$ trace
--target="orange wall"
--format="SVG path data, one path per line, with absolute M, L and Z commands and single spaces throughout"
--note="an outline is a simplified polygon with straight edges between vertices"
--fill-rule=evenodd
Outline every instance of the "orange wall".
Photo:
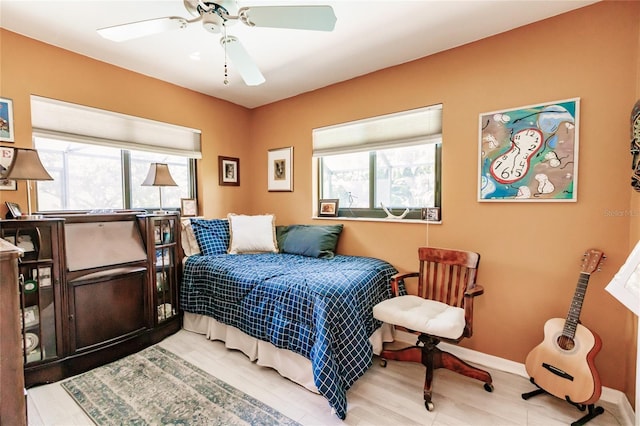
M 566 317 L 579 275 L 582 253 L 591 246 L 602 250 L 609 256 L 602 271 L 592 276 L 581 316 L 583 323 L 601 336 L 605 345 L 595 362 L 605 386 L 626 391 L 630 399 L 633 391 L 633 364 L 627 354 L 635 341 L 628 328 L 630 313 L 603 289 L 627 257 L 630 247 L 629 187 L 629 114 L 636 97 L 640 4 L 629 2 L 605 2 L 435 55 L 255 109 L 252 114 L 252 143 L 263 153 L 249 159 L 258 176 L 266 176 L 266 149 L 294 146 L 294 193 L 268 193 L 264 181 L 252 189 L 252 212 L 275 212 L 279 223 L 312 223 L 311 132 L 312 128 L 438 103 L 443 103 L 443 225 L 383 223 L 346 221 L 339 249 L 344 253 L 382 257 L 402 269 L 416 269 L 417 247 L 426 244 L 475 250 L 482 254 L 479 282 L 485 286 L 486 294 L 477 300 L 473 337 L 465 345 L 479 351 L 520 362 L 541 339 L 543 323 L 551 317 Z M 478 115 L 483 112 L 575 97 L 581 97 L 578 203 L 477 203 L 476 198 L 478 163 Z M 611 217 L 607 212 L 623 212 L 622 216 Z
M 218 187 L 217 162 L 218 155 L 243 158 L 249 155 L 249 111 L 243 107 L 135 73 L 61 49 L 0 29 L 0 96 L 13 99 L 16 142 L 5 146 L 31 147 L 30 95 L 33 94 L 184 126 L 202 130 L 202 144 L 203 160 L 198 163 L 198 198 L 201 210 L 212 216 L 221 216 L 232 210 L 241 210 L 248 202 L 248 187 Z M 18 202 L 22 206 L 27 205 L 25 183 L 19 183 L 19 192 L 0 191 L 0 212 L 3 218 L 6 211 L 4 201 Z
M 627 374 L 626 388 L 630 390 L 635 388 L 636 384 L 638 383 L 636 378 L 638 362 L 637 358 L 638 354 L 637 350 L 638 324 L 638 318 L 630 312 L 624 325 L 624 333 L 628 338 L 628 347 L 635 347 L 636 351 L 629 351 L 627 354 L 626 365 L 630 366 L 628 376 Z M 629 210 L 634 213 L 630 223 L 629 242 L 629 251 L 632 250 L 640 239 L 640 192 L 630 189 L 630 206 Z M 640 30 L 639 28 L 637 34 L 636 57 L 636 63 L 635 86 L 634 91 L 636 100 L 640 100 Z M 640 399 L 636 389 L 635 396 L 637 404 Z M 636 404 L 636 414 L 640 407 Z M 629 400 L 634 401 L 632 395 Z
M 33 94 L 202 129 L 203 159 L 198 165 L 198 197 L 203 215 L 216 218 L 229 213 L 275 212 L 279 224 L 312 223 L 311 128 L 443 102 L 443 225 L 346 222 L 339 249 L 342 253 L 382 257 L 402 269 L 415 269 L 416 247 L 427 244 L 470 249 L 482 253 L 479 281 L 487 290 L 477 301 L 475 333 L 465 346 L 522 363 L 528 351 L 541 341 L 543 324 L 549 317 L 565 317 L 577 281 L 581 254 L 590 246 L 603 250 L 609 257 L 602 272 L 592 275 L 582 314 L 582 322 L 601 336 L 605 345 L 595 361 L 605 386 L 625 391 L 633 401 L 635 353 L 635 318 L 603 289 L 625 259 L 640 234 L 640 218 L 630 215 L 612 216 L 606 213 L 640 211 L 640 196 L 629 191 L 628 116 L 638 94 L 640 2 L 605 2 L 458 48 L 249 111 L 241 107 L 0 30 L 0 95 L 13 99 L 17 142 L 13 146 L 31 146 L 29 95 Z M 483 112 L 575 97 L 581 97 L 578 203 L 477 203 L 478 115 Z M 294 146 L 294 191 L 290 193 L 268 193 L 266 181 L 267 149 Z M 217 155 L 240 157 L 243 184 L 239 187 L 220 187 L 217 183 Z M 3 200 L 27 203 L 23 183 L 17 192 L 0 191 Z

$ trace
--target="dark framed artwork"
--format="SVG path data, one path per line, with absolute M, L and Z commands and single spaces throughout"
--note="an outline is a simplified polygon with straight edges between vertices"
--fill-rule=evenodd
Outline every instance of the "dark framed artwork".
M 218 156 L 219 176 L 219 185 L 224 186 L 240 186 L 240 181 L 239 158 L 228 157 L 222 156 Z
M 338 211 L 339 199 L 320 199 L 318 205 L 318 217 L 338 217 Z

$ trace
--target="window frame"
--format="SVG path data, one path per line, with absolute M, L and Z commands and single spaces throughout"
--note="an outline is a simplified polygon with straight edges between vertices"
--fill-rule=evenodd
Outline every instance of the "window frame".
M 132 201 L 133 196 L 132 192 L 133 184 L 131 180 L 131 150 L 129 149 L 120 147 L 120 161 L 122 169 L 122 210 L 137 210 L 151 212 L 158 210 L 160 206 L 132 207 Z M 196 167 L 197 163 L 195 158 L 185 156 L 187 163 L 188 179 L 189 185 L 187 198 L 195 198 L 197 193 L 196 182 Z M 67 140 L 64 138 L 57 138 L 53 136 L 45 138 L 33 135 L 34 147 L 37 143 L 37 139 L 57 139 L 63 141 Z M 78 210 L 72 209 L 62 209 L 58 210 L 42 210 L 46 212 L 73 212 Z M 180 205 L 176 206 L 163 206 L 163 209 L 168 211 L 179 210 Z M 40 187 L 36 182 L 36 200 L 40 200 Z M 86 142 L 80 142 L 73 140 L 67 142 L 82 143 L 89 146 L 93 145 L 100 146 L 99 144 L 93 144 Z M 46 151 L 46 148 L 39 147 L 40 150 Z M 69 178 L 65 170 L 65 179 Z M 165 154 L 164 152 L 156 152 L 160 155 Z M 154 153 L 153 151 L 145 150 L 147 152 Z M 66 195 L 62 194 L 63 198 Z
M 359 152 L 369 154 L 369 203 L 368 207 L 353 208 L 339 204 L 338 215 L 343 218 L 358 218 L 387 219 L 386 209 L 393 215 L 401 216 L 407 209 L 402 207 L 390 208 L 377 206 L 377 175 L 376 158 L 377 152 L 399 150 L 405 147 L 435 145 L 434 160 L 435 167 L 433 205 L 429 202 L 422 206 L 412 206 L 404 218 L 411 219 L 425 220 L 426 208 L 441 208 L 442 194 L 442 185 L 443 103 L 435 104 L 316 128 L 312 129 L 313 180 L 314 206 L 323 198 L 336 198 L 334 194 L 324 194 L 324 184 L 323 173 L 325 169 L 323 162 L 325 157 L 344 155 Z M 410 183 L 404 186 L 411 189 Z M 365 181 L 361 180 L 361 185 L 365 185 Z M 314 208 L 314 218 L 317 213 Z
M 376 165 L 377 157 L 377 150 L 367 151 L 369 158 L 369 207 L 365 208 L 352 208 L 347 206 L 339 205 L 338 212 L 338 217 L 345 218 L 360 218 L 383 219 L 387 217 L 386 212 L 380 207 L 376 207 L 376 183 L 377 169 Z M 435 144 L 435 183 L 434 206 L 417 206 L 412 208 L 404 218 L 422 220 L 422 209 L 426 207 L 434 207 L 441 208 L 441 185 L 442 181 L 441 177 L 442 161 L 442 141 L 436 143 L 430 142 L 425 144 Z M 317 177 L 318 199 L 323 199 L 323 156 L 317 156 Z M 393 215 L 401 215 L 407 208 L 387 208 Z M 318 200 L 314 200 L 316 205 Z

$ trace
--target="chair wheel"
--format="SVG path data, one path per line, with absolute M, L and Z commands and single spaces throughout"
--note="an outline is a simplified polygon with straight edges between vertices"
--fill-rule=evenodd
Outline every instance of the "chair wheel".
M 425 407 L 429 412 L 434 410 L 434 404 L 430 401 L 425 401 Z
M 490 383 L 485 383 L 484 385 L 484 389 L 488 392 L 493 392 L 494 388 L 494 386 Z
M 380 366 L 384 368 L 386 368 L 387 364 L 387 360 L 383 359 L 381 359 L 380 362 Z

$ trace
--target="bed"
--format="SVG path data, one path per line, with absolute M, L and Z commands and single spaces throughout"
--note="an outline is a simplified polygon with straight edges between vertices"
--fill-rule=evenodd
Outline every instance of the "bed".
M 384 260 L 367 257 L 337 255 L 334 250 L 343 225 L 320 226 L 298 225 L 276 228 L 270 215 L 254 216 L 231 215 L 226 219 L 183 221 L 183 245 L 186 255 L 180 292 L 180 305 L 185 314 L 184 328 L 206 334 L 209 339 L 225 341 L 228 347 L 241 350 L 259 364 L 274 368 L 284 376 L 324 396 L 339 418 L 345 419 L 347 410 L 346 390 L 371 366 L 374 351 L 379 352 L 383 341 L 392 340 L 392 332 L 372 317 L 372 306 L 390 296 L 389 281 L 396 270 Z M 189 236 L 189 224 L 194 232 Z M 190 253 L 200 248 L 201 253 Z M 248 226 L 245 220 L 255 222 Z

